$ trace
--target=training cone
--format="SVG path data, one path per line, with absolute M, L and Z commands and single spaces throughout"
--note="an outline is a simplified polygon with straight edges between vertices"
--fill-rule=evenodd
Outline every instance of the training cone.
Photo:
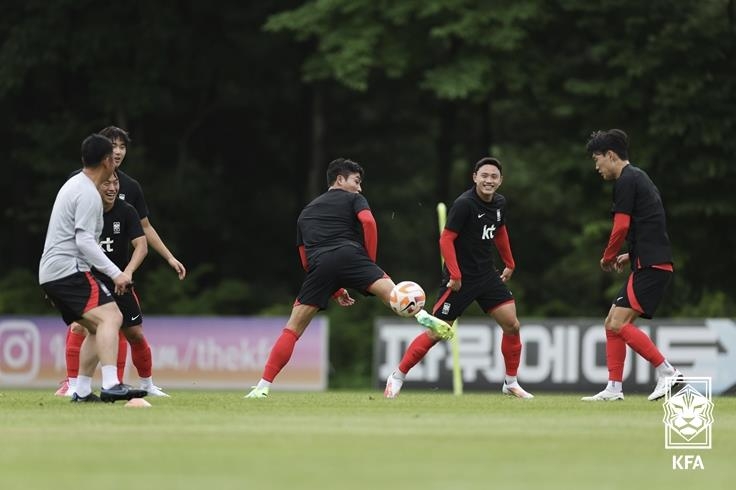
M 134 398 L 130 400 L 123 406 L 127 407 L 140 408 L 147 408 L 153 406 L 143 398 Z

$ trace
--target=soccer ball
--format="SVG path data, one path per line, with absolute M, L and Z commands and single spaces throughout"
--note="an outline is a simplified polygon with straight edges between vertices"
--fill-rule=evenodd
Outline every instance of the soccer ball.
M 416 283 L 412 281 L 402 281 L 394 286 L 390 293 L 389 297 L 391 309 L 397 314 L 404 317 L 409 317 L 413 316 L 421 310 L 425 304 L 426 298 L 424 290 Z

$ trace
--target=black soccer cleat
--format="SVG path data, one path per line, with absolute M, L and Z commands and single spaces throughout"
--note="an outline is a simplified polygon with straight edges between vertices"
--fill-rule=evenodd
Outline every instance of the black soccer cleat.
M 98 403 L 102 402 L 101 398 L 93 393 L 91 393 L 85 397 L 80 397 L 77 393 L 73 393 L 70 402 L 73 403 Z
M 148 394 L 146 390 L 135 389 L 128 385 L 120 383 L 108 389 L 101 388 L 100 394 L 101 393 L 100 397 L 103 402 L 113 403 L 119 400 L 130 400 L 134 398 L 143 398 Z

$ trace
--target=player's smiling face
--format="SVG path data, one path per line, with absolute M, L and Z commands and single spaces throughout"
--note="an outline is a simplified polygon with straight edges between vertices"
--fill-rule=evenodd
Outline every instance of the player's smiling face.
M 481 199 L 488 202 L 492 199 L 494 193 L 501 185 L 503 178 L 499 169 L 495 165 L 487 164 L 480 167 L 473 175 L 473 180 L 475 184 L 476 192 Z
M 115 165 L 116 170 L 120 165 L 124 159 L 127 153 L 127 146 L 124 140 L 117 138 L 112 141 L 113 147 L 113 160 Z
M 119 190 L 119 181 L 117 176 L 114 172 L 110 177 L 100 185 L 100 191 L 105 209 L 107 210 L 113 206 L 117 197 Z
M 335 187 L 353 193 L 360 193 L 362 189 L 361 186 L 362 181 L 359 173 L 354 173 L 346 177 L 339 175 L 338 176 L 335 183 Z

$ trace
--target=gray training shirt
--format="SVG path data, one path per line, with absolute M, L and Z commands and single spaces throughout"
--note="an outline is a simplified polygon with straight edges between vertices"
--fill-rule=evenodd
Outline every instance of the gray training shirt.
M 57 195 L 50 218 L 43 252 L 39 266 L 39 283 L 42 284 L 69 276 L 77 272 L 90 271 L 92 266 L 114 279 L 122 272 L 104 254 L 97 243 L 103 227 L 103 207 L 101 197 L 93 181 L 85 173 L 81 172 L 71 178 L 62 186 Z

